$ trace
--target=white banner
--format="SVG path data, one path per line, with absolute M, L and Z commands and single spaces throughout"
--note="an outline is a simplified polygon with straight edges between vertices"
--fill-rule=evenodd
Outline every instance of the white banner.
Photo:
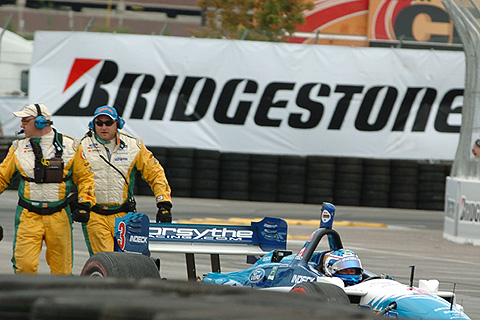
M 148 146 L 190 147 L 231 152 L 338 156 L 401 159 L 453 159 L 456 151 L 461 115 L 465 70 L 463 52 L 382 48 L 359 48 L 260 42 L 74 32 L 37 32 L 30 76 L 30 100 L 43 103 L 54 113 L 53 122 L 59 130 L 75 137 L 82 137 L 96 107 L 107 104 L 114 105 L 126 121 L 125 131 L 132 135 L 142 137 Z
M 4 137 L 12 137 L 16 136 L 16 132 L 21 131 L 20 124 L 20 119 L 16 118 L 11 112 L 17 111 L 23 108 L 24 106 L 29 104 L 29 101 L 27 97 L 0 97 L 0 125 L 2 129 Z M 19 138 L 23 138 L 23 135 L 19 135 Z
M 444 238 L 459 243 L 480 246 L 480 197 L 478 191 L 480 184 L 479 180 L 470 180 L 453 177 L 447 177 L 445 199 Z

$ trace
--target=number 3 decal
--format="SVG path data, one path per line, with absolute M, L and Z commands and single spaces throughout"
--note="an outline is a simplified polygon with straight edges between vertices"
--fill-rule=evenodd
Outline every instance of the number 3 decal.
M 126 226 L 125 222 L 121 221 L 118 226 L 119 235 L 117 239 L 117 242 L 120 248 L 120 249 L 124 250 L 126 241 L 125 240 Z

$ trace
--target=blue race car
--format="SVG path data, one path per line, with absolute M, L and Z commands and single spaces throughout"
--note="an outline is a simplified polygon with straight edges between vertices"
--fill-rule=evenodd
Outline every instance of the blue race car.
M 463 311 L 462 307 L 455 304 L 455 294 L 451 292 L 438 292 L 438 280 L 419 280 L 419 287 L 413 287 L 413 267 L 410 286 L 400 283 L 389 277 L 379 276 L 363 269 L 360 262 L 354 253 L 349 250 L 344 249 L 339 235 L 332 227 L 336 208 L 330 203 L 323 203 L 320 228 L 312 233 L 304 245 L 297 254 L 284 250 L 273 250 L 259 259 L 248 269 L 230 273 L 210 272 L 202 279 L 204 283 L 255 288 L 256 289 L 309 294 L 315 294 L 322 300 L 330 302 L 351 303 L 371 309 L 376 313 L 388 318 L 411 319 L 470 319 Z M 317 251 L 317 247 L 324 236 L 328 239 L 329 250 Z

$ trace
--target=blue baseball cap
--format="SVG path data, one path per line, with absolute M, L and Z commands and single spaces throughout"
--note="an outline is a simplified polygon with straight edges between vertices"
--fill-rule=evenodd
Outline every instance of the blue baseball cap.
M 113 120 L 118 120 L 119 117 L 115 108 L 105 105 L 106 106 L 101 106 L 96 109 L 94 113 L 94 118 L 99 117 L 97 116 L 104 115 L 108 116 Z

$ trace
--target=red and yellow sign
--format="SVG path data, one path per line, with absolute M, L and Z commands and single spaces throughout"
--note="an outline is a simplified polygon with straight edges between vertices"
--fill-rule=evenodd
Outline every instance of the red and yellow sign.
M 460 43 L 460 38 L 455 34 L 453 23 L 440 0 L 432 0 L 426 1 L 420 0 L 323 0 L 314 2 L 314 10 L 305 13 L 307 22 L 298 28 L 298 34 L 289 42 L 345 45 L 368 46 L 370 42 L 381 41 L 402 41 L 427 42 L 445 44 Z

